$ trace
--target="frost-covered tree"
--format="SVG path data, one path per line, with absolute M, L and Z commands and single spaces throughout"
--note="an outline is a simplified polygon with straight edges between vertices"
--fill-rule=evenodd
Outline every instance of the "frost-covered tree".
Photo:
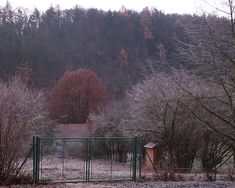
M 219 15 L 223 14 L 223 18 L 216 15 L 206 14 L 202 17 L 201 21 L 195 22 L 198 24 L 192 24 L 185 28 L 186 35 L 187 39 L 178 42 L 178 51 L 179 59 L 184 62 L 191 62 L 193 69 L 193 73 L 196 73 L 205 79 L 210 83 L 214 84 L 213 94 L 206 98 L 198 98 L 190 89 L 185 86 L 181 88 L 187 92 L 207 115 L 199 114 L 191 109 L 197 118 L 205 125 L 209 128 L 230 140 L 230 144 L 234 146 L 235 136 L 235 58 L 235 25 L 234 20 L 235 6 L 233 0 L 224 0 L 224 5 L 217 9 Z
M 13 176 L 16 172 L 18 168 L 19 158 L 22 151 L 23 145 L 28 137 L 29 139 L 29 134 L 33 128 L 34 120 L 35 118 L 40 117 L 43 113 L 43 109 L 44 103 L 42 92 L 34 90 L 27 88 L 26 84 L 19 78 L 16 77 L 11 79 L 7 82 L 0 82 L 0 183 L 6 181 Z
M 130 102 L 130 111 L 133 124 L 137 126 L 132 128 L 138 133 L 153 133 L 155 140 L 163 150 L 163 158 L 168 159 L 169 165 L 172 169 L 176 165 L 180 168 L 189 168 L 191 167 L 197 151 L 199 147 L 198 137 L 201 130 L 197 120 L 192 115 L 185 105 L 191 103 L 191 98 L 186 95 L 183 90 L 180 89 L 173 79 L 174 76 L 170 76 L 165 74 L 158 73 L 147 77 L 143 82 L 136 85 L 132 89 L 128 94 L 128 98 Z M 187 83 L 188 87 L 191 85 L 184 77 L 181 81 Z

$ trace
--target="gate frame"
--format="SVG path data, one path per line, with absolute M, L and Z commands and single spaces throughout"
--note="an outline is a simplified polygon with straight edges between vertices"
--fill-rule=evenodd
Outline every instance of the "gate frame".
M 132 175 L 131 179 L 132 181 L 136 181 L 137 169 L 137 161 L 138 145 L 140 148 L 140 143 L 137 136 L 133 137 L 45 137 L 33 136 L 33 184 L 37 185 L 41 183 L 39 174 L 40 172 L 40 165 L 41 147 L 40 149 L 41 143 L 41 139 L 82 139 L 86 140 L 86 145 L 85 164 L 85 177 L 86 175 L 85 181 L 81 181 L 84 182 L 93 182 L 90 178 L 91 173 L 90 169 L 91 157 L 91 150 L 90 152 L 91 144 L 91 139 L 108 139 L 112 140 L 112 139 L 116 140 L 121 139 L 131 139 L 132 141 L 131 147 L 132 155 Z M 141 156 L 142 154 L 140 152 L 139 167 L 139 174 L 141 177 L 141 164 L 142 166 L 141 160 Z M 63 181 L 60 182 L 63 183 Z M 103 180 L 106 181 L 108 180 Z

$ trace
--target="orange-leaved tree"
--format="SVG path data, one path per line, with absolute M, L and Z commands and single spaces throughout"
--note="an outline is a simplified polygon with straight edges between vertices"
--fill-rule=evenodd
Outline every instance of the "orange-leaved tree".
M 55 118 L 64 123 L 85 123 L 87 120 L 90 113 L 98 113 L 103 111 L 108 101 L 108 96 L 104 85 L 101 80 L 96 74 L 96 73 L 91 70 L 85 69 L 79 69 L 76 71 L 66 72 L 59 80 L 53 89 L 52 94 L 51 102 L 49 106 L 49 113 L 50 117 Z

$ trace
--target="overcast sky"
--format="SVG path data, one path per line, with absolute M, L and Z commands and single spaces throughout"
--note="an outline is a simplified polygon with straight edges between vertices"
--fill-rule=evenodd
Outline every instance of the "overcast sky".
M 59 4 L 62 10 L 63 9 L 71 8 L 77 5 L 85 8 L 89 8 L 94 7 L 100 9 L 107 10 L 111 9 L 112 10 L 119 10 L 122 5 L 129 9 L 133 9 L 139 11 L 143 9 L 143 8 L 147 6 L 151 8 L 153 7 L 166 13 L 181 13 L 179 14 L 188 13 L 196 13 L 200 14 L 202 9 L 206 11 L 211 11 L 211 6 L 205 3 L 205 1 L 214 6 L 218 6 L 221 0 L 9 0 L 13 8 L 20 7 L 26 7 L 24 8 L 32 9 L 36 7 L 42 11 L 46 9 L 51 5 L 55 6 Z M 7 0 L 0 0 L 0 6 L 4 6 Z

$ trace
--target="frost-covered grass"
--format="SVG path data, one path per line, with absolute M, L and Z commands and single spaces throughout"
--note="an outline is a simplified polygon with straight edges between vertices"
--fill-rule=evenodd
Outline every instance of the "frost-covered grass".
M 219 182 L 196 182 L 193 181 L 189 182 L 146 182 L 142 183 L 130 182 L 107 183 L 99 183 L 97 184 L 93 183 L 89 183 L 83 184 L 85 183 L 73 184 L 66 184 L 63 186 L 70 188 L 116 188 L 233 188 L 233 184 L 234 186 L 235 188 L 235 184 L 230 183 L 232 182 L 217 181 Z
M 86 168 L 89 168 L 90 172 L 90 176 L 89 179 L 96 181 L 102 180 L 100 181 L 109 180 L 120 180 L 131 179 L 132 175 L 132 164 L 129 162 L 125 163 L 121 163 L 109 160 L 101 159 L 92 159 L 89 166 L 86 166 L 84 159 L 65 157 L 67 158 L 60 158 L 53 156 L 47 156 L 41 158 L 40 163 L 40 180 L 45 181 L 63 181 L 76 180 L 85 181 L 86 175 Z M 31 173 L 33 169 L 33 164 L 32 160 L 28 160 L 23 169 L 26 173 Z
M 146 182 L 142 183 L 136 182 L 131 182 L 127 181 L 129 182 L 116 182 L 90 183 L 69 183 L 61 184 L 63 183 L 58 184 L 42 185 L 37 186 L 37 188 L 234 188 L 235 184 L 231 182 L 220 181 L 214 182 L 197 182 L 193 181 L 187 182 Z M 18 188 L 22 187 L 27 188 L 36 188 L 36 186 L 30 185 L 25 185 L 23 186 L 10 186 L 13 188 Z
M 127 188 L 125 187 L 132 188 L 174 188 L 224 188 L 229 186 L 233 186 L 233 182 L 227 181 L 229 180 L 228 175 L 224 174 L 219 174 L 217 177 L 217 181 L 211 182 L 206 181 L 206 175 L 198 173 L 196 174 L 192 173 L 188 174 L 176 174 L 176 176 L 181 175 L 185 181 L 177 182 L 166 182 L 154 181 L 156 176 L 155 172 L 147 169 L 143 168 L 142 174 L 145 178 L 145 182 L 121 181 L 113 181 L 103 182 L 106 180 L 124 180 L 128 178 L 131 179 L 131 163 L 120 163 L 108 160 L 102 159 L 95 159 L 91 161 L 91 165 L 89 167 L 91 171 L 90 178 L 94 182 L 90 183 L 65 183 L 67 179 L 67 181 L 73 180 L 77 180 L 84 181 L 86 176 L 85 175 L 85 168 L 86 170 L 85 160 L 77 158 L 72 158 L 66 157 L 65 159 L 53 156 L 45 156 L 41 159 L 40 168 L 42 169 L 40 173 L 40 179 L 46 181 L 51 182 L 51 180 L 58 181 L 64 181 L 64 183 L 59 184 L 43 185 L 43 187 L 63 187 L 74 188 L 78 187 L 91 188 Z M 33 168 L 33 164 L 32 159 L 28 160 L 23 169 L 25 173 L 32 173 Z M 138 170 L 137 175 L 138 177 Z

